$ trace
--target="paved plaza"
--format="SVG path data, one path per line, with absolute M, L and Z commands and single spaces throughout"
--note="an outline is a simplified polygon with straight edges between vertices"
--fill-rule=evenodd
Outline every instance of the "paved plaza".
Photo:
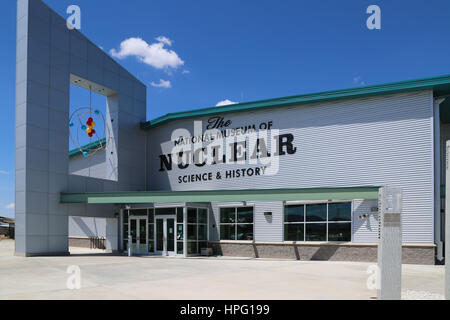
M 14 242 L 10 240 L 1 240 L 0 245 L 0 299 L 158 299 L 167 300 L 192 299 L 196 300 L 223 299 L 236 299 L 240 300 L 265 299 L 370 299 L 376 296 L 376 290 L 369 290 L 366 284 L 369 276 L 366 272 L 371 263 L 313 261 L 313 262 L 225 257 L 193 258 L 131 257 L 105 254 L 100 251 L 89 253 L 85 250 L 71 248 L 72 256 L 24 258 L 13 256 Z M 444 292 L 444 270 L 443 266 L 403 265 L 403 299 L 442 299 Z M 81 289 L 67 289 L 68 278 L 72 275 L 66 272 L 70 266 L 77 266 L 81 272 Z

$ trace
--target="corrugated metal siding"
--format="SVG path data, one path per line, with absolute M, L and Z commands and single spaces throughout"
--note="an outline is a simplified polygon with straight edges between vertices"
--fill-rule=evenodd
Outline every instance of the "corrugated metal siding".
M 278 174 L 269 177 L 263 176 L 241 179 L 225 179 L 195 183 L 179 184 L 176 179 L 180 175 L 208 172 L 212 172 L 251 167 L 256 165 L 217 165 L 200 168 L 192 166 L 185 170 L 175 169 L 169 173 L 159 171 L 159 154 L 169 153 L 173 144 L 162 142 L 169 141 L 173 129 L 184 128 L 193 132 L 193 120 L 176 121 L 148 131 L 153 143 L 149 156 L 153 165 L 149 171 L 148 181 L 152 190 L 207 190 L 216 189 L 340 187 L 382 185 L 401 186 L 404 190 L 403 227 L 403 238 L 405 243 L 433 243 L 433 126 L 432 91 L 424 91 L 411 93 L 315 104 L 274 110 L 262 110 L 249 113 L 222 115 L 233 122 L 232 128 L 273 120 L 274 129 L 279 129 L 281 133 L 293 133 L 295 137 L 294 143 L 298 149 L 296 154 L 280 157 L 280 169 Z M 207 118 L 197 120 L 203 120 L 205 125 Z
M 446 141 L 450 139 L 450 124 L 441 124 L 440 127 L 440 148 L 440 154 L 441 158 L 440 167 L 441 168 L 440 173 L 440 178 L 441 184 L 445 184 L 446 176 L 446 171 L 445 173 L 446 165 Z
M 352 224 L 353 234 L 353 242 L 358 243 L 378 243 L 378 213 L 372 213 L 371 210 L 372 207 L 378 207 L 378 200 L 353 200 L 353 220 Z M 359 216 L 365 214 L 369 214 L 369 218 L 360 220 Z
M 446 185 L 446 141 L 450 140 L 450 124 L 442 124 L 441 122 L 440 127 L 440 185 Z M 445 231 L 445 219 L 441 218 L 441 237 L 444 237 Z M 445 209 L 445 198 L 441 196 L 440 201 L 440 207 L 441 211 Z M 441 217 L 444 215 L 441 213 Z
M 276 242 L 283 241 L 283 202 L 256 202 L 254 208 L 254 237 L 255 241 L 265 242 Z M 264 216 L 264 212 L 272 212 L 272 217 L 268 218 Z

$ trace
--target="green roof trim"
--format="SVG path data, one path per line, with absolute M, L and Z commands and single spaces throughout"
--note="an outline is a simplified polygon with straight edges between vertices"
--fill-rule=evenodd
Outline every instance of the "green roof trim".
M 371 199 L 377 199 L 379 187 L 373 186 L 367 187 L 324 188 L 286 189 L 238 190 L 189 191 L 157 191 L 135 192 L 92 193 L 61 193 L 61 203 L 113 204 L 159 203 L 188 202 L 223 202 L 246 201 L 273 201 L 336 200 Z
M 446 75 L 437 77 L 420 79 L 369 86 L 360 87 L 347 89 L 300 95 L 242 103 L 231 105 L 198 109 L 182 112 L 170 113 L 150 121 L 141 123 L 141 128 L 145 130 L 153 128 L 170 121 L 182 119 L 228 113 L 251 111 L 260 109 L 280 107 L 327 101 L 346 99 L 367 97 L 390 94 L 412 91 L 425 90 L 433 90 L 436 96 L 450 95 L 450 75 Z
M 74 149 L 70 151 L 69 152 L 69 158 L 79 155 L 81 155 L 83 152 L 95 149 L 99 148 L 98 147 L 106 144 L 106 138 L 105 138 L 95 141 L 83 146 L 79 149 Z

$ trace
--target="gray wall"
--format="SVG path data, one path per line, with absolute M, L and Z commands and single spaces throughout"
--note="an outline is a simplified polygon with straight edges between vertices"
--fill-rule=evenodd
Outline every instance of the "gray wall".
M 374 207 L 377 208 L 378 206 L 378 200 L 354 200 L 352 205 L 353 213 L 352 230 L 353 242 L 358 243 L 378 243 L 378 213 L 374 213 L 370 210 Z M 367 218 L 359 219 L 359 215 L 367 214 L 370 216 Z
M 68 31 L 65 20 L 49 8 L 41 0 L 18 0 L 17 21 L 16 123 L 15 177 L 16 227 L 16 255 L 64 254 L 68 252 L 68 215 L 87 216 L 112 216 L 114 211 L 112 206 L 70 206 L 59 203 L 59 192 L 117 191 L 145 190 L 145 151 L 143 147 L 146 138 L 139 128 L 140 121 L 146 121 L 146 87 L 95 45 L 76 30 Z M 115 138 L 106 150 L 114 152 L 115 162 L 109 170 L 118 172 L 118 179 L 114 181 L 69 175 L 68 139 L 69 103 L 69 92 L 71 76 L 82 78 L 97 86 L 105 88 L 108 93 L 107 118 L 114 118 L 112 131 Z
M 77 175 L 101 179 L 105 179 L 107 175 L 106 170 L 106 149 L 101 149 L 96 152 L 88 157 L 87 158 L 82 155 L 78 155 L 70 157 L 69 164 L 69 173 L 72 175 Z
M 277 175 L 246 178 L 216 180 L 182 184 L 177 183 L 177 176 L 196 173 L 224 171 L 233 169 L 255 167 L 247 163 L 243 165 L 231 164 L 209 165 L 199 168 L 192 165 L 187 169 L 181 170 L 175 165 L 172 171 L 160 172 L 159 154 L 171 153 L 172 143 L 165 143 L 171 139 L 172 130 L 184 127 L 193 133 L 193 120 L 203 120 L 203 130 L 205 130 L 207 117 L 197 119 L 179 120 L 149 130 L 148 148 L 149 152 L 148 169 L 148 185 L 150 190 L 188 190 L 292 188 L 378 186 L 389 185 L 404 188 L 403 233 L 404 243 L 433 243 L 433 95 L 431 91 L 416 92 L 367 98 L 346 100 L 241 113 L 221 114 L 227 120 L 232 120 L 232 128 L 273 120 L 274 129 L 279 129 L 281 133 L 294 133 L 297 154 L 280 157 L 280 169 Z M 372 242 L 374 232 L 367 236 L 362 235 L 355 238 L 362 242 Z M 358 223 L 353 227 L 358 228 Z
M 91 238 L 95 237 L 102 238 L 106 238 L 106 250 L 118 250 L 118 219 L 116 218 L 73 217 L 69 217 L 69 237 Z

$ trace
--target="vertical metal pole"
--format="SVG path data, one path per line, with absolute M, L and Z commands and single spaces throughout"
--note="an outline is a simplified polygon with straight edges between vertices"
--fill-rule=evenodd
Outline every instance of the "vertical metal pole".
M 126 248 L 123 248 L 124 238 L 123 240 L 124 234 L 123 236 L 124 230 L 124 220 L 123 209 L 120 209 L 119 214 L 119 222 L 118 229 L 119 235 L 118 233 L 118 238 L 119 244 L 118 242 L 118 247 L 121 252 L 125 251 Z
M 130 234 L 128 237 L 128 256 L 131 257 L 132 255 L 132 237 Z
M 380 277 L 378 284 L 379 284 L 377 295 L 380 300 L 401 300 L 402 248 L 402 237 L 401 222 L 402 200 L 402 192 L 401 188 L 393 187 L 381 187 L 379 193 L 379 217 L 380 221 L 379 226 L 378 262 L 379 272 L 378 276 Z
M 438 261 L 443 261 L 443 239 L 441 233 L 442 233 L 441 218 L 441 160 L 440 116 L 440 104 L 446 99 L 435 99 L 434 102 L 434 240 L 437 247 L 436 250 L 436 256 Z
M 445 183 L 446 187 L 445 196 L 445 296 L 446 300 L 450 300 L 450 185 L 450 175 L 449 164 L 450 158 L 449 160 L 450 152 L 450 140 L 446 142 L 446 178 Z
M 188 253 L 187 242 L 187 208 L 185 204 L 183 207 L 183 253 L 184 257 L 187 257 Z

